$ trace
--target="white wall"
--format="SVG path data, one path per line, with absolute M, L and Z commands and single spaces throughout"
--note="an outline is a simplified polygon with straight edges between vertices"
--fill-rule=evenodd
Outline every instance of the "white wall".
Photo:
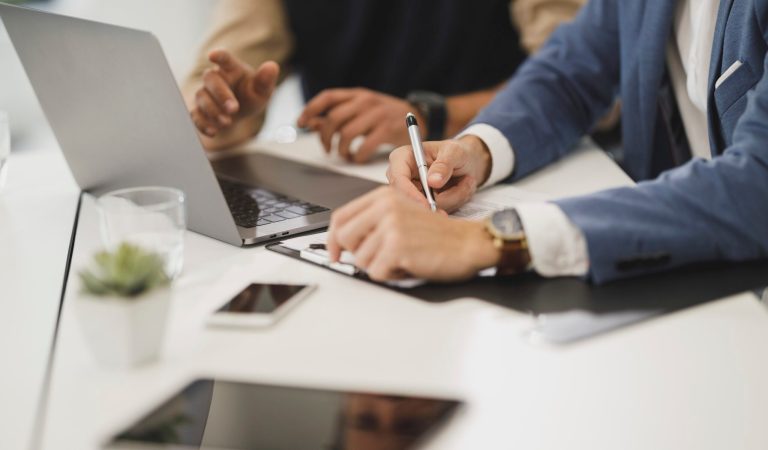
M 177 79 L 182 77 L 192 64 L 197 49 L 206 32 L 210 13 L 215 0 L 55 0 L 50 2 L 31 3 L 36 7 L 54 12 L 153 32 L 161 42 Z M 0 109 L 10 112 L 15 149 L 23 148 L 42 133 L 49 133 L 41 110 L 3 27 L 0 31 Z
M 155 34 L 161 43 L 177 79 L 181 79 L 192 63 L 196 51 L 208 28 L 209 19 L 214 0 L 57 0 L 52 3 L 53 10 L 65 14 L 117 25 L 146 30 Z

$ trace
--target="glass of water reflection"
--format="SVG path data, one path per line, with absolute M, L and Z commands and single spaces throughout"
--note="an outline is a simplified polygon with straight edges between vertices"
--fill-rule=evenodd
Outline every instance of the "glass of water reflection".
M 10 153 L 10 128 L 8 115 L 5 111 L 0 111 L 0 190 L 4 187 L 7 174 L 7 164 Z
M 164 187 L 139 187 L 108 192 L 98 199 L 101 221 L 102 236 L 105 246 L 111 251 L 125 241 L 158 254 L 164 259 L 166 273 L 172 280 L 180 274 L 183 264 L 184 233 L 186 229 L 186 219 L 185 196 L 183 192 L 177 189 Z

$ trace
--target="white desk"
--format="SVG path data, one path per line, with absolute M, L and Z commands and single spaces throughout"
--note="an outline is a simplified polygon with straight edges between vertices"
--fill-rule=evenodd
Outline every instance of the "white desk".
M 0 312 L 0 360 L 4 362 L 0 374 L 0 421 L 3 430 L 0 434 L 0 449 L 26 449 L 32 433 L 59 307 L 67 257 L 79 194 L 63 158 L 53 141 L 32 142 L 23 152 L 14 152 L 9 159 L 9 174 L 6 187 L 0 194 Z
M 430 447 L 437 449 L 551 449 L 768 448 L 768 360 L 764 357 L 768 343 L 768 316 L 752 295 L 745 294 L 673 314 L 571 346 L 555 348 L 530 344 L 523 336 L 533 323 L 529 317 L 468 298 L 435 306 L 257 248 L 238 249 L 189 232 L 186 242 L 185 270 L 176 287 L 164 354 L 158 363 L 130 371 L 109 371 L 96 365 L 84 345 L 72 304 L 79 286 L 74 276 L 70 280 L 63 308 L 41 447 L 90 450 L 193 377 L 207 376 L 295 385 L 462 397 L 470 405 Z M 243 281 L 317 283 L 319 290 L 273 329 L 261 331 L 208 330 L 202 324 L 207 314 L 225 299 L 215 297 L 218 279 L 234 267 L 244 271 Z M 625 184 L 629 181 L 602 154 L 588 150 L 556 168 L 533 176 L 522 185 L 549 194 L 586 192 L 599 187 Z M 97 222 L 92 199 L 85 198 L 72 267 L 80 268 L 98 245 Z M 268 150 L 322 163 L 316 146 L 305 140 L 289 146 L 270 145 Z

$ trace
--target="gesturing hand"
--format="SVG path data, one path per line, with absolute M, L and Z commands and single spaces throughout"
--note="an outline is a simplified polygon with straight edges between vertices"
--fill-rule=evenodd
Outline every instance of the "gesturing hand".
M 381 144 L 403 145 L 409 141 L 408 132 L 404 122 L 407 112 L 415 112 L 414 107 L 406 101 L 399 98 L 362 88 L 352 88 L 348 89 L 328 89 L 323 91 L 308 102 L 298 121 L 298 125 L 318 132 L 326 152 L 330 152 L 333 136 L 338 133 L 340 137 L 338 147 L 339 155 L 349 161 L 360 163 L 368 161 Z M 352 141 L 359 136 L 363 136 L 364 140 L 355 153 L 351 148 Z M 417 117 L 421 123 L 425 123 L 422 117 Z
M 481 140 L 474 136 L 465 136 L 458 140 L 448 140 L 436 142 L 425 142 L 423 145 L 429 169 L 428 174 L 428 184 L 435 190 L 437 203 L 440 208 L 450 212 L 454 211 L 471 199 L 477 188 L 489 176 L 491 160 L 489 152 Z M 394 188 L 411 198 L 426 205 L 427 203 L 421 188 L 418 171 L 411 146 L 407 145 L 394 150 L 389 157 L 390 164 L 387 173 L 388 180 Z
M 450 218 L 444 214 L 434 213 L 391 187 L 382 187 L 351 202 L 333 213 L 327 239 L 327 247 L 332 261 L 338 261 L 343 250 L 353 253 L 357 267 L 364 268 L 373 280 L 391 280 L 409 276 L 440 281 L 450 281 L 470 278 L 480 270 L 497 265 L 500 255 L 483 223 Z
M 203 86 L 196 91 L 191 116 L 200 132 L 209 137 L 213 137 L 236 124 L 238 120 L 249 115 L 263 112 L 276 86 L 280 68 L 275 62 L 265 62 L 257 70 L 236 58 L 225 50 L 214 50 L 209 55 L 209 60 L 216 65 L 203 72 Z

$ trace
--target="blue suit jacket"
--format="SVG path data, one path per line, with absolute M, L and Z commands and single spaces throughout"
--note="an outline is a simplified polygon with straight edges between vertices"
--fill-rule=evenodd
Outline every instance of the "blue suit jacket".
M 592 0 L 573 22 L 560 28 L 536 57 L 530 59 L 491 104 L 476 118 L 475 123 L 487 123 L 501 130 L 516 151 L 516 167 L 511 179 L 517 179 L 566 154 L 608 109 L 618 94 L 623 102 L 623 137 L 626 169 L 639 183 L 636 187 L 615 189 L 556 202 L 586 237 L 590 260 L 590 276 L 596 283 L 701 261 L 737 261 L 764 258 L 768 255 L 768 79 L 764 76 L 768 43 L 768 0 L 721 0 L 715 34 L 709 83 L 708 116 L 712 161 L 693 160 L 650 181 L 653 152 L 669 152 L 667 141 L 661 137 L 657 104 L 660 85 L 666 69 L 665 48 L 671 36 L 675 2 L 670 0 Z M 715 80 L 738 59 L 744 64 L 715 91 Z

